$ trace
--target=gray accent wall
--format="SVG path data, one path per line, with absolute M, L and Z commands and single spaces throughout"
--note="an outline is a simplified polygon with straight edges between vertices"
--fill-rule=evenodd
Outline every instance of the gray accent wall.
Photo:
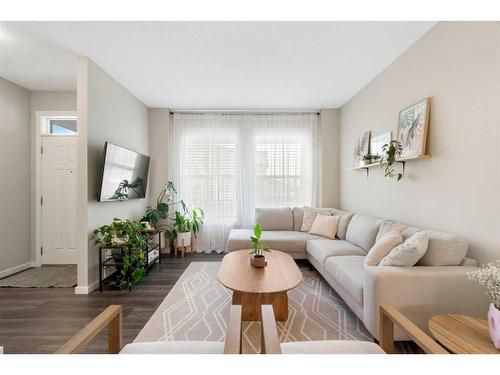
M 464 236 L 470 243 L 469 255 L 483 263 L 500 259 L 500 135 L 500 22 L 440 22 L 341 108 L 340 177 L 340 196 L 343 209 L 396 220 L 415 225 L 450 232 Z M 368 179 L 364 170 L 350 171 L 356 137 L 366 130 L 371 130 L 374 135 L 397 129 L 398 111 L 426 97 L 432 97 L 428 150 L 433 158 L 407 162 L 405 179 L 398 183 L 385 178 L 379 168 L 372 168 Z
M 114 217 L 123 218 L 140 219 L 143 215 L 148 202 L 148 198 L 119 202 L 97 202 L 98 191 L 101 169 L 104 145 L 107 141 L 144 154 L 149 155 L 149 133 L 148 108 L 140 101 L 102 69 L 88 58 L 81 57 L 79 61 L 78 76 L 79 157 L 79 174 L 81 165 L 87 180 L 79 179 L 79 183 L 86 183 L 86 191 L 80 187 L 78 207 L 87 207 L 86 215 L 78 214 L 79 220 L 78 227 L 85 231 L 79 242 L 81 254 L 84 258 L 79 261 L 77 293 L 89 292 L 95 287 L 98 280 L 98 251 L 92 239 L 92 232 L 99 226 L 111 223 Z M 82 147 L 86 149 L 82 153 Z
M 0 220 L 0 277 L 22 269 L 21 266 L 27 267 L 31 261 L 30 238 L 30 91 L 0 77 L 0 206 L 1 211 Z

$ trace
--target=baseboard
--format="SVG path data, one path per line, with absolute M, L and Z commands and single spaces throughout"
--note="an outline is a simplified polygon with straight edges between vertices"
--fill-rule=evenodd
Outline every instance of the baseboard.
M 75 294 L 89 294 L 93 291 L 97 289 L 99 285 L 99 282 L 97 281 L 88 286 L 79 286 L 75 287 Z
M 29 268 L 36 267 L 36 262 L 28 262 L 23 264 L 1 271 L 0 272 L 0 278 L 3 278 L 22 271 L 27 269 Z

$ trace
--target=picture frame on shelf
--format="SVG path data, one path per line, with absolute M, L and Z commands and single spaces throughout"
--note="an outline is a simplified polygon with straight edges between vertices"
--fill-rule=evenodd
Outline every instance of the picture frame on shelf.
M 427 136 L 429 123 L 431 101 L 429 96 L 410 106 L 403 109 L 399 112 L 397 134 L 397 139 L 402 147 L 401 157 L 402 159 L 426 155 Z
M 369 154 L 370 150 L 370 139 L 371 131 L 366 131 L 357 138 L 357 140 L 354 151 L 353 166 L 354 167 L 360 166 L 362 163 L 363 157 L 368 154 Z
M 383 148 L 384 145 L 390 143 L 392 139 L 392 132 L 390 131 L 373 137 L 371 137 L 370 144 L 370 149 L 373 163 L 379 160 L 381 160 L 380 159 L 384 153 Z

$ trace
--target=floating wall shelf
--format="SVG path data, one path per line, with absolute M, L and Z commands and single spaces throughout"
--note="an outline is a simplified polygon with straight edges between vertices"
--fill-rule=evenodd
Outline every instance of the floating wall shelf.
M 403 172 L 404 174 L 405 165 L 406 161 L 423 159 L 427 159 L 431 157 L 431 155 L 422 155 L 418 156 L 415 156 L 400 158 L 395 161 L 395 162 L 400 163 L 402 163 L 403 167 Z M 373 163 L 356 167 L 351 168 L 348 170 L 360 170 L 365 169 L 368 177 L 369 171 L 369 169 L 376 166 L 380 166 L 380 162 L 375 162 L 377 163 Z

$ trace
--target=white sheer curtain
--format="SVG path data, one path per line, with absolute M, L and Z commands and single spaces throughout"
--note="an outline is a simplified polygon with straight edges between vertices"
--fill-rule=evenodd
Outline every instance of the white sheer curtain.
M 253 225 L 255 207 L 272 207 L 314 205 L 317 199 L 316 195 L 318 178 L 318 114 L 235 114 L 204 113 L 200 114 L 173 114 L 172 160 L 172 176 L 181 198 L 192 208 L 202 208 L 205 212 L 205 223 L 195 242 L 195 251 L 223 251 L 229 232 L 233 228 L 249 228 Z

